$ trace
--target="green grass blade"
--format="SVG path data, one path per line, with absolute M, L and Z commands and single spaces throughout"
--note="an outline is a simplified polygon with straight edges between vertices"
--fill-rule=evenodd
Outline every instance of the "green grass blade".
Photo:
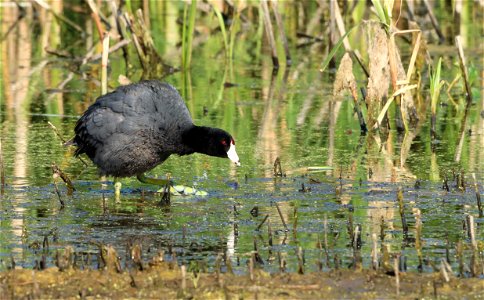
M 229 54 L 229 43 L 226 31 L 225 25 L 222 14 L 221 13 L 218 8 L 214 5 L 212 5 L 212 7 L 218 19 L 221 30 L 223 37 L 225 50 L 226 52 L 226 56 L 230 55 Z
M 360 25 L 356 25 L 347 31 L 338 41 L 334 47 L 330 52 L 323 62 L 320 70 L 322 72 L 326 69 L 329 63 L 334 56 L 336 52 L 342 44 L 344 40 L 354 28 L 358 27 Z

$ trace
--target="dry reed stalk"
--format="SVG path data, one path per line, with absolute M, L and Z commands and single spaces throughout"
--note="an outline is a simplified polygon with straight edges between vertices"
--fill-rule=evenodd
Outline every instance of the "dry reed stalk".
M 256 230 L 257 231 L 259 231 L 260 230 L 262 226 L 266 221 L 269 217 L 269 214 L 266 214 L 266 216 L 264 218 L 257 227 Z
M 284 48 L 286 59 L 286 66 L 291 66 L 292 62 L 289 49 L 287 38 L 285 33 L 285 29 L 283 21 L 280 14 L 278 10 L 277 1 L 278 0 L 271 0 L 271 6 L 273 9 L 276 22 L 280 36 Z
M 441 30 L 437 20 L 433 12 L 432 8 L 429 3 L 428 0 L 423 0 L 425 6 L 426 6 L 428 13 L 428 15 L 435 30 L 439 38 L 439 42 L 442 43 L 445 41 L 445 38 Z
M 463 48 L 461 39 L 460 35 L 455 37 L 456 46 L 458 50 L 459 61 L 461 70 L 465 84 L 466 92 L 466 97 L 467 103 L 466 110 L 469 108 L 472 103 L 472 93 L 469 81 L 469 78 Z
M 108 79 L 107 72 L 108 61 L 110 36 L 109 32 L 105 32 L 103 36 L 102 43 L 103 48 L 102 49 L 101 70 L 101 94 L 103 95 L 107 94 Z
M 277 202 L 275 202 L 275 205 L 276 207 L 282 222 L 285 229 L 285 232 L 288 232 L 289 230 L 284 219 L 282 212 Z
M 276 44 L 273 32 L 272 24 L 270 14 L 268 7 L 267 0 L 261 0 L 260 4 L 262 9 L 264 25 L 265 29 L 268 39 L 271 50 L 274 71 L 279 69 L 279 63 Z
M 66 18 L 61 14 L 57 14 L 46 1 L 40 0 L 32 0 L 37 4 L 51 13 L 58 19 L 64 22 L 79 32 L 84 33 L 85 31 L 79 26 L 72 21 Z

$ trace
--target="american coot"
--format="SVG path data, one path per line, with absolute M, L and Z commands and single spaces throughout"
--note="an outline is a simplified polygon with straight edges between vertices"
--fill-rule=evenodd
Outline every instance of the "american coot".
M 92 104 L 78 121 L 75 128 L 74 144 L 78 146 L 75 155 L 86 153 L 89 157 L 99 168 L 101 175 L 111 175 L 117 177 L 128 177 L 136 175 L 141 182 L 155 183 L 144 176 L 145 172 L 164 162 L 172 154 L 185 155 L 197 152 L 212 156 L 228 158 L 238 166 L 240 165 L 239 158 L 235 150 L 235 142 L 230 134 L 221 129 L 194 125 L 186 105 L 176 89 L 169 84 L 154 80 L 150 80 L 119 87 L 110 93 L 100 97 Z

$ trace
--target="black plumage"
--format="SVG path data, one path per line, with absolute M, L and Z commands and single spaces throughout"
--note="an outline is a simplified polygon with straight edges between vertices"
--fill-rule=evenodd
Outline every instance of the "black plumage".
M 214 156 L 227 157 L 230 146 L 234 144 L 233 139 L 228 133 L 220 129 L 194 125 L 189 112 L 183 100 L 176 89 L 170 85 L 154 80 L 150 80 L 119 87 L 114 91 L 98 98 L 95 103 L 90 106 L 76 124 L 74 142 L 77 146 L 76 155 L 86 153 L 98 167 L 102 175 L 112 175 L 118 177 L 127 177 L 141 174 L 153 168 L 163 162 L 172 154 L 184 155 L 199 152 Z

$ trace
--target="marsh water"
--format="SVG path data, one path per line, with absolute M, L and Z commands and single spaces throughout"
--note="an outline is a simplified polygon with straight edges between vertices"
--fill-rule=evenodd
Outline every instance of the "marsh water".
M 237 168 L 227 160 L 198 154 L 182 157 L 173 156 L 150 172 L 149 176 L 171 176 L 175 183 L 206 191 L 209 196 L 172 196 L 170 205 L 160 205 L 159 187 L 141 184 L 134 178 L 123 178 L 120 198 L 115 197 L 112 177 L 102 182 L 94 165 L 85 156 L 86 166 L 61 141 L 49 124 L 53 124 L 65 139 L 71 138 L 76 121 L 82 113 L 100 94 L 98 75 L 100 61 L 80 63 L 87 52 L 100 50 L 93 37 L 93 22 L 88 14 L 79 14 L 75 8 L 85 9 L 84 5 L 65 5 L 64 12 L 88 33 L 83 35 L 39 8 L 26 7 L 26 15 L 19 20 L 16 7 L 2 6 L 1 113 L 1 144 L 6 184 L 0 202 L 0 270 L 9 267 L 13 259 L 17 266 L 34 267 L 45 255 L 48 264 L 54 264 L 55 251 L 71 245 L 80 258 L 91 252 L 94 265 L 99 243 L 113 245 L 123 258 L 128 244 L 140 243 L 146 260 L 162 249 L 169 260 L 175 252 L 179 262 L 187 264 L 194 262 L 204 263 L 211 269 L 220 254 L 227 255 L 238 272 L 246 272 L 247 260 L 256 246 L 266 270 L 279 271 L 278 255 L 286 259 L 288 272 L 298 270 L 298 249 L 303 252 L 305 270 L 316 271 L 320 259 L 325 269 L 352 266 L 355 255 L 351 240 L 353 228 L 361 224 L 361 256 L 364 267 L 371 264 L 372 234 L 378 234 L 378 244 L 389 243 L 391 253 L 402 253 L 408 270 L 417 270 L 419 265 L 415 243 L 415 217 L 411 209 L 420 208 L 423 223 L 422 238 L 423 270 L 428 271 L 444 257 L 457 269 L 456 245 L 460 241 L 468 245 L 469 238 L 463 226 L 467 213 L 475 216 L 478 242 L 484 242 L 483 217 L 479 217 L 472 173 L 476 177 L 478 192 L 482 195 L 484 175 L 484 128 L 482 92 L 482 15 L 470 14 L 461 33 L 465 41 L 465 53 L 477 76 L 474 86 L 476 94 L 468 115 L 462 148 L 458 148 L 464 109 L 464 92 L 462 87 L 441 94 L 437 115 L 437 139 L 431 140 L 428 111 L 422 115 L 421 126 L 409 133 L 395 131 L 362 135 L 351 97 L 333 98 L 334 67 L 320 72 L 321 63 L 327 52 L 321 43 L 304 46 L 294 33 L 291 41 L 293 64 L 274 73 L 267 45 L 255 23 L 241 30 L 235 41 L 233 65 L 225 64 L 222 38 L 214 14 L 205 14 L 198 20 L 190 70 L 176 72 L 162 78 L 180 91 L 196 124 L 224 128 L 234 136 L 242 166 Z M 173 29 L 183 12 L 183 2 L 169 2 L 159 16 L 152 10 L 151 25 L 154 41 L 167 64 L 180 66 L 180 32 Z M 443 78 L 450 83 L 459 72 L 455 49 L 450 42 L 432 46 L 431 28 L 423 32 L 430 41 L 429 54 L 444 58 Z M 119 86 L 119 77 L 127 74 L 123 54 L 118 49 L 109 56 L 109 90 Z M 61 209 L 51 167 L 54 162 L 73 180 L 76 189 L 71 196 L 62 181 L 56 180 L 65 207 Z M 397 197 L 399 188 L 403 191 L 408 233 L 403 232 Z M 129 79 L 135 82 L 142 77 L 137 58 L 132 55 Z M 441 10 L 439 16 L 444 28 L 451 25 L 449 14 Z M 280 157 L 283 176 L 274 176 L 274 161 Z M 327 237 L 328 260 L 318 246 Z M 350 37 L 355 46 L 366 44 L 358 36 Z M 466 188 L 459 188 L 457 182 L 463 175 Z M 421 96 L 423 103 L 429 102 L 426 88 Z M 408 59 L 410 52 L 403 46 L 402 55 Z M 444 179 L 448 181 L 449 191 L 443 188 Z M 425 70 L 423 85 L 428 81 Z M 390 124 L 394 114 L 391 109 Z

